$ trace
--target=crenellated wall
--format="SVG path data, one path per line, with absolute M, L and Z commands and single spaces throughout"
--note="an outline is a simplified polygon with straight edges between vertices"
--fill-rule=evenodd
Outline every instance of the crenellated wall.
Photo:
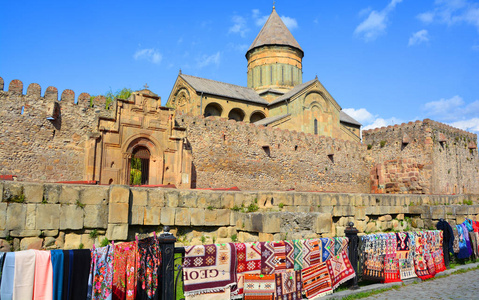
M 14 250 L 43 247 L 48 249 L 63 248 L 68 249 L 81 247 L 90 248 L 95 244 L 99 245 L 104 238 L 117 241 L 134 240 L 136 235 L 143 236 L 154 231 L 160 232 L 164 225 L 169 225 L 181 244 L 221 243 L 235 241 L 266 241 L 322 237 L 343 236 L 347 224 L 352 221 L 361 234 L 375 232 L 427 229 L 431 229 L 441 217 L 453 224 L 461 223 L 467 218 L 479 220 L 479 196 L 467 195 L 403 195 L 260 191 L 209 191 L 130 187 L 122 185 L 94 186 L 68 184 L 12 182 L 0 181 L 0 245 L 11 243 Z
M 106 98 L 102 96 L 93 99 L 93 106 L 90 106 L 90 95 L 82 92 L 75 101 L 75 93 L 68 89 L 62 92 L 59 101 L 57 88 L 51 86 L 47 88 L 43 94 L 40 86 L 35 83 L 29 85 L 25 95 L 23 84 L 20 80 L 12 80 L 9 85 L 8 91 L 4 91 L 3 79 L 0 78 L 0 174 L 16 174 L 20 180 L 47 181 L 82 180 L 85 174 L 84 157 L 85 142 L 89 133 L 97 126 L 98 115 L 110 113 L 105 109 Z
M 196 188 L 211 188 L 237 186 L 243 190 L 288 190 L 293 189 L 299 191 L 328 191 L 369 192 L 369 181 L 367 175 L 369 171 L 369 165 L 365 158 L 364 146 L 360 143 L 347 141 L 309 134 L 260 126 L 213 117 L 204 118 L 185 114 L 176 114 L 176 124 L 186 128 L 188 141 L 191 146 L 193 158 L 193 167 L 196 173 Z
M 371 157 L 374 164 L 370 174 L 372 192 L 387 193 L 449 194 L 456 194 L 479 193 L 479 162 L 477 148 L 477 135 L 437 122 L 427 119 L 420 121 L 363 131 L 363 143 L 367 145 L 367 151 Z

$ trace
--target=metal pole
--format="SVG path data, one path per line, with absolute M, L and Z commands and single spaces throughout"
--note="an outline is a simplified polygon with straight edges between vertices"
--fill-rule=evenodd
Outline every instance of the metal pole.
M 170 230 L 169 226 L 164 226 L 164 232 L 159 236 L 158 240 L 161 251 L 162 258 L 161 271 L 159 278 L 161 283 L 161 300 L 172 300 L 176 299 L 176 292 L 174 288 L 174 245 L 176 241 L 176 237 L 168 231 Z
M 344 232 L 349 241 L 348 247 L 349 251 L 348 253 L 351 264 L 356 274 L 356 275 L 350 282 L 351 285 L 349 289 L 353 290 L 358 289 L 359 289 L 358 282 L 358 244 L 359 240 L 357 235 L 359 231 L 354 227 L 354 223 L 353 222 L 349 222 L 347 227 Z

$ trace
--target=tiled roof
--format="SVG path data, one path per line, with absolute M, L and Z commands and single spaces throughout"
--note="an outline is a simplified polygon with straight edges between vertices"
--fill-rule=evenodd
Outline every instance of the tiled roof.
M 291 33 L 285 25 L 279 16 L 274 8 L 271 14 L 263 27 L 251 45 L 248 50 L 249 51 L 255 48 L 266 45 L 285 45 L 293 47 L 303 51 L 302 49 Z
M 266 126 L 274 122 L 282 119 L 291 115 L 292 114 L 285 114 L 283 115 L 275 116 L 262 119 L 253 123 L 253 124 L 258 125 L 262 125 Z
M 236 85 L 226 83 L 203 78 L 193 76 L 189 75 L 182 74 L 178 75 L 185 80 L 189 84 L 198 92 L 213 95 L 236 99 L 265 105 L 269 103 L 259 96 L 253 89 Z
M 314 79 L 307 82 L 297 85 L 292 89 L 283 95 L 277 98 L 268 105 L 270 106 L 276 104 L 280 102 L 285 102 L 283 101 L 288 100 L 295 95 L 300 92 L 311 84 L 317 80 L 318 79 Z
M 361 126 L 363 125 L 357 121 L 343 111 L 341 109 L 340 114 L 340 122 L 342 122 L 356 125 Z

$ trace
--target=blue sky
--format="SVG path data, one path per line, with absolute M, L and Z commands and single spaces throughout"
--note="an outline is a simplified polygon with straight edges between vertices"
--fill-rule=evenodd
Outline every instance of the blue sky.
M 246 66 L 245 52 L 260 30 L 272 8 L 272 1 L 115 1 L 7 1 L 2 4 L 2 17 L 0 21 L 0 74 L 7 84 L 15 78 L 24 81 L 24 91 L 31 82 L 39 83 L 44 91 L 49 86 L 56 86 L 60 92 L 70 88 L 78 95 L 83 92 L 96 95 L 124 88 L 141 89 L 145 83 L 166 102 L 180 68 L 183 73 L 246 86 Z M 313 79 L 316 75 L 343 109 L 362 123 L 366 129 L 419 119 L 429 118 L 479 133 L 479 1 L 465 0 L 431 0 L 427 1 L 405 0 L 284 1 L 278 0 L 275 8 L 305 52 L 303 63 L 303 81 Z

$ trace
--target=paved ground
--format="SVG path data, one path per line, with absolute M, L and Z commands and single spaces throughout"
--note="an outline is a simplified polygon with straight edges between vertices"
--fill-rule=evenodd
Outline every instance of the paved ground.
M 362 287 L 358 290 L 353 291 L 349 290 L 341 291 L 325 297 L 321 299 L 341 299 L 347 296 L 365 292 L 387 288 L 394 286 L 401 286 L 400 288 L 385 292 L 362 299 L 376 300 L 395 299 L 405 300 L 412 299 L 479 299 L 479 269 L 477 269 L 479 263 L 472 263 L 447 270 L 436 275 L 437 279 L 423 282 L 419 279 L 406 281 L 404 287 L 402 283 L 375 284 Z M 468 269 L 475 268 L 474 270 L 459 274 L 449 275 L 459 269 Z
M 479 269 L 465 273 L 452 275 L 425 282 L 404 286 L 396 290 L 392 290 L 362 299 L 374 299 L 378 300 L 397 299 L 479 299 Z

